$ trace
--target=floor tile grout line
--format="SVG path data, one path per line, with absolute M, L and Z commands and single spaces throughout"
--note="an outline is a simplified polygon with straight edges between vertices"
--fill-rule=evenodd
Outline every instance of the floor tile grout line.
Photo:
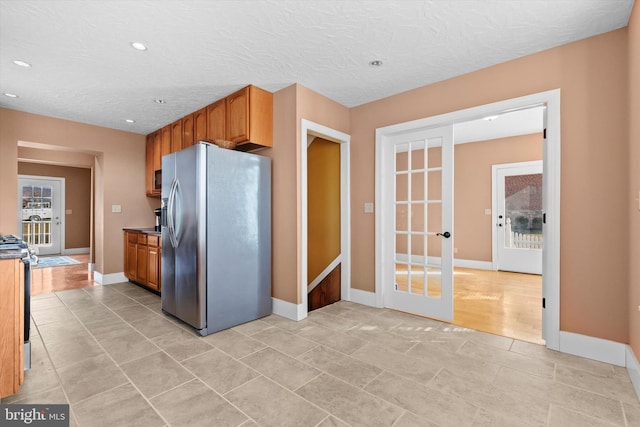
M 68 308 L 76 318 L 87 332 L 96 342 L 101 349 L 104 354 L 108 357 L 121 372 L 127 380 L 147 403 L 158 415 L 159 417 L 169 425 L 171 424 L 160 414 L 137 386 L 126 373 L 122 368 L 115 360 L 106 350 L 104 347 L 88 329 L 85 325 L 76 315 L 70 307 Z M 99 303 L 103 305 L 110 310 L 123 321 L 128 324 L 124 319 L 123 319 L 109 307 L 104 304 L 100 301 Z M 72 404 L 69 400 L 67 395 L 67 400 L 71 408 L 72 405 L 76 405 L 81 401 Z M 64 386 L 60 377 L 60 383 L 64 391 Z M 82 400 L 88 400 L 96 395 L 87 398 Z M 80 427 L 79 422 L 76 416 L 76 421 Z M 53 367 L 58 375 L 57 368 Z M 120 387 L 127 384 L 123 384 L 117 387 Z M 49 353 L 48 355 L 49 359 L 50 357 Z M 53 361 L 50 362 L 53 364 Z M 65 395 L 66 397 L 66 390 Z

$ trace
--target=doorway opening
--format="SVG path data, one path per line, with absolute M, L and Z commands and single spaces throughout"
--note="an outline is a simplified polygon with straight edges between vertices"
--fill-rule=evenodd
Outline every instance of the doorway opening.
M 301 252 L 299 282 L 300 286 L 299 290 L 302 303 L 297 306 L 296 320 L 306 319 L 309 309 L 309 288 L 321 282 L 323 278 L 329 277 L 329 281 L 336 282 L 336 276 L 339 275 L 339 298 L 345 300 L 350 300 L 350 180 L 349 168 L 350 136 L 346 134 L 302 118 L 300 140 L 300 156 L 301 180 L 300 184 L 301 194 L 301 210 L 300 214 L 301 234 Z M 309 222 L 310 218 L 309 211 L 309 146 L 317 138 L 339 145 L 339 227 L 339 253 L 335 256 L 335 248 L 324 255 L 321 263 L 329 265 L 315 268 L 316 275 L 312 278 L 309 273 L 310 269 L 309 259 L 310 249 Z M 332 227 L 334 233 L 337 227 Z
M 542 335 L 548 348 L 559 349 L 559 262 L 560 152 L 560 90 L 553 90 L 494 103 L 382 128 L 376 130 L 376 305 L 382 307 L 393 306 L 390 302 L 396 292 L 394 278 L 396 267 L 394 254 L 395 238 L 396 225 L 395 218 L 396 212 L 387 208 L 395 202 L 395 187 L 389 184 L 396 172 L 395 166 L 391 167 L 388 159 L 395 148 L 398 136 L 441 127 L 446 125 L 463 123 L 536 107 L 545 107 L 546 117 L 544 124 L 543 153 L 544 183 L 543 202 L 546 222 L 543 224 L 545 240 L 543 250 L 542 301 L 538 301 L 537 310 L 540 314 Z M 456 285 L 462 275 L 458 271 L 454 276 L 454 252 L 458 245 L 456 238 L 460 236 L 460 230 L 452 231 L 453 251 L 442 251 L 439 262 L 444 276 L 444 270 L 450 259 L 451 270 L 449 274 L 455 277 Z M 486 205 L 484 211 L 479 213 L 487 219 L 493 218 L 493 209 Z M 481 264 L 485 270 L 493 274 L 490 259 Z M 450 318 L 454 317 L 454 299 L 451 291 L 451 311 L 447 314 Z M 458 268 L 477 268 L 479 265 L 463 265 L 458 261 Z M 447 318 L 431 311 L 427 316 Z M 442 210 L 441 215 L 443 224 L 448 213 Z M 491 223 L 486 232 L 491 236 Z M 453 225 L 453 212 L 450 218 Z M 459 224 L 455 223 L 456 230 Z
M 340 187 L 340 144 L 320 137 L 309 136 L 308 145 L 307 169 L 308 193 L 308 312 L 336 302 L 341 299 L 341 254 Z

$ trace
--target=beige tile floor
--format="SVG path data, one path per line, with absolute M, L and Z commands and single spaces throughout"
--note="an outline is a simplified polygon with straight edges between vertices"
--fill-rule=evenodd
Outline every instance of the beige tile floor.
M 33 297 L 33 368 L 26 373 L 26 381 L 18 395 L 2 399 L 2 403 L 69 403 L 72 415 L 71 426 L 371 426 L 640 426 L 640 404 L 624 368 L 550 351 L 538 345 L 466 329 L 390 310 L 377 309 L 343 301 L 311 313 L 306 320 L 297 323 L 274 315 L 202 338 L 177 321 L 161 313 L 159 297 L 133 285 L 124 283 L 108 286 L 65 291 Z

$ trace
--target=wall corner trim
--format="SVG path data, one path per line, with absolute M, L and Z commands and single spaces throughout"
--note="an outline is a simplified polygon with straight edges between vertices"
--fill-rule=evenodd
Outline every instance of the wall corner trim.
M 307 317 L 307 312 L 305 304 L 296 304 L 276 298 L 272 297 L 272 313 L 288 319 L 296 321 L 302 320 Z
M 373 307 L 377 307 L 376 302 L 376 294 L 373 292 L 365 291 L 353 288 L 351 288 L 350 293 L 350 301 L 356 303 Z
M 626 345 L 618 342 L 603 339 L 564 331 L 560 331 L 559 338 L 559 351 L 570 354 L 595 360 L 623 367 L 626 366 Z
M 640 399 L 640 364 L 637 359 L 630 345 L 626 345 L 626 366 L 628 374 L 631 380 L 633 386 L 639 399 Z
M 94 281 L 102 285 L 108 285 L 117 283 L 128 282 L 128 278 L 124 274 L 124 272 L 121 272 L 109 274 L 104 274 L 94 271 Z

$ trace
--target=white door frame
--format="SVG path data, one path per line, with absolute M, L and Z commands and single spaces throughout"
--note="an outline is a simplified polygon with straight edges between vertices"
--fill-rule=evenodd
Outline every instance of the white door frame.
M 382 280 L 386 275 L 387 262 L 383 248 L 390 243 L 383 241 L 382 232 L 384 210 L 380 203 L 385 199 L 383 194 L 384 188 L 381 181 L 383 174 L 382 147 L 391 135 L 416 130 L 469 121 L 510 111 L 519 110 L 546 104 L 546 137 L 543 142 L 544 176 L 543 188 L 546 222 L 543 226 L 546 241 L 543 253 L 543 287 L 542 294 L 546 306 L 542 309 L 542 336 L 550 349 L 559 350 L 560 288 L 560 170 L 561 166 L 560 133 L 560 89 L 547 91 L 416 120 L 376 129 L 375 218 L 376 239 L 375 244 L 375 282 L 376 304 L 379 308 L 384 306 L 384 288 Z
M 338 131 L 305 119 L 301 119 L 300 145 L 299 149 L 300 161 L 300 186 L 301 200 L 300 215 L 301 251 L 298 280 L 302 303 L 298 305 L 297 320 L 305 319 L 308 314 L 307 304 L 308 298 L 307 288 L 308 276 L 308 171 L 307 152 L 309 135 L 317 136 L 340 144 L 340 192 L 341 222 L 341 252 L 340 256 L 341 270 L 341 299 L 350 301 L 350 271 L 351 267 L 350 246 L 351 229 L 350 224 L 350 136 Z
M 65 178 L 59 177 L 42 176 L 32 175 L 18 175 L 18 195 L 19 199 L 17 204 L 18 206 L 17 214 L 18 228 L 20 235 L 22 235 L 22 205 L 21 200 L 22 196 L 21 189 L 21 180 L 51 181 L 58 182 L 60 186 L 60 226 L 59 230 L 60 234 L 59 238 L 60 246 L 60 254 L 64 253 L 66 245 L 65 238 L 65 214 L 66 210 L 65 201 Z
M 498 234 L 498 229 L 497 224 L 500 222 L 497 215 L 501 212 L 498 208 L 498 171 L 511 168 L 515 169 L 519 168 L 538 167 L 543 171 L 544 163 L 542 160 L 537 160 L 533 161 L 529 161 L 510 163 L 492 165 L 492 190 L 491 188 L 492 200 L 492 270 L 497 271 L 499 267 L 499 256 L 500 244 L 504 245 L 504 241 L 499 243 Z M 506 224 L 506 220 L 502 222 Z

